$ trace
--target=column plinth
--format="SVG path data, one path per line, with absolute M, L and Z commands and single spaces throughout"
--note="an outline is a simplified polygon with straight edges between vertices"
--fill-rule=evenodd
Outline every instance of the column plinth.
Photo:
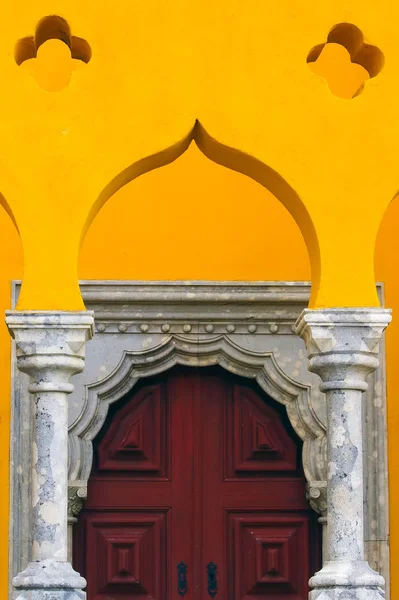
M 382 600 L 384 596 L 384 578 L 372 569 L 364 558 L 364 528 L 363 499 L 364 493 L 362 427 L 362 394 L 367 388 L 367 376 L 378 367 L 378 346 L 385 328 L 391 320 L 390 310 L 377 309 L 334 309 L 304 310 L 296 325 L 296 332 L 305 339 L 310 363 L 309 370 L 318 374 L 322 381 L 320 388 L 326 394 L 327 404 L 327 509 L 326 554 L 327 560 L 320 571 L 310 579 L 310 600 Z
M 6 322 L 16 345 L 17 368 L 30 376 L 29 394 L 33 404 L 31 492 L 32 500 L 32 538 L 31 561 L 27 568 L 13 578 L 14 600 L 84 600 L 86 581 L 72 567 L 68 559 L 68 515 L 67 511 L 68 497 L 68 411 L 67 396 L 74 390 L 70 380 L 71 376 L 83 370 L 85 343 L 92 336 L 93 317 L 91 312 L 57 312 L 53 311 L 25 312 L 7 312 Z

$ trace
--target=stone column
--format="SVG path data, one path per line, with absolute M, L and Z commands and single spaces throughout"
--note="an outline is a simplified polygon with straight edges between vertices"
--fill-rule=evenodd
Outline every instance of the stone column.
M 384 596 L 384 579 L 368 565 L 364 558 L 363 471 L 362 438 L 362 394 L 367 388 L 366 378 L 378 365 L 378 346 L 384 330 L 391 320 L 390 311 L 385 309 L 338 309 L 304 310 L 296 325 L 296 331 L 306 341 L 310 364 L 309 369 L 319 375 L 322 380 L 320 390 L 326 393 L 327 405 L 327 520 L 327 559 L 322 569 L 310 579 L 310 600 L 382 600 Z
M 12 580 L 16 590 L 13 595 L 14 600 L 83 600 L 86 595 L 82 590 L 86 585 L 85 580 L 74 571 L 68 559 L 67 539 L 68 465 L 68 412 L 67 395 L 72 392 L 73 386 L 69 381 L 72 375 L 83 370 L 85 343 L 92 333 L 93 317 L 91 312 L 14 311 L 7 313 L 6 322 L 16 345 L 17 367 L 30 376 L 29 392 L 33 406 L 32 431 L 32 461 L 31 484 L 32 508 L 32 542 L 31 561 L 27 567 Z

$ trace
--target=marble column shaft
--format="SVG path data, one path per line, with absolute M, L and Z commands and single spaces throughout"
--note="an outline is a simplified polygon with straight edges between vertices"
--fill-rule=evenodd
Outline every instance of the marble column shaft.
M 382 600 L 384 596 L 384 579 L 370 567 L 364 559 L 364 495 L 362 429 L 362 394 L 367 388 L 367 376 L 378 367 L 378 345 L 384 330 L 391 320 L 390 310 L 374 308 L 338 309 L 305 310 L 297 322 L 296 332 L 304 338 L 308 352 L 310 364 L 309 369 L 319 375 L 322 381 L 320 388 L 327 395 L 327 515 L 328 523 L 326 539 L 327 545 L 326 553 L 327 559 L 322 568 L 310 581 L 310 600 Z
M 16 344 L 17 368 L 30 376 L 30 399 L 33 403 L 31 494 L 32 498 L 32 544 L 31 561 L 24 571 L 18 574 L 13 581 L 15 600 L 82 600 L 86 597 L 83 591 L 86 581 L 76 573 L 68 561 L 68 516 L 67 512 L 68 494 L 68 410 L 67 397 L 73 390 L 73 386 L 69 381 L 72 375 L 83 370 L 85 343 L 92 334 L 93 317 L 91 312 L 57 312 L 53 311 L 23 312 L 7 312 L 6 322 Z

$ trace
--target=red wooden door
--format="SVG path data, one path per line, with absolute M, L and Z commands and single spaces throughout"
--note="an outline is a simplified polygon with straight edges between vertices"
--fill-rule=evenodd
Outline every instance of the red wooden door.
M 117 407 L 113 407 L 103 433 L 97 440 L 93 472 L 89 482 L 87 501 L 75 527 L 74 546 L 74 565 L 88 580 L 88 600 L 208 600 L 212 598 L 219 600 L 306 600 L 308 591 L 307 581 L 318 565 L 318 533 L 314 519 L 305 499 L 305 480 L 300 468 L 300 445 L 291 431 L 281 410 L 258 389 L 249 383 L 218 370 L 179 369 L 149 383 L 145 383 Z

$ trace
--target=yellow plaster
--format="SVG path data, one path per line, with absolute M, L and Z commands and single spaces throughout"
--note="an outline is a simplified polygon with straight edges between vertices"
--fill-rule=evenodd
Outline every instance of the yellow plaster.
M 305 243 L 293 219 L 279 201 L 256 182 L 210 161 L 193 143 L 188 150 L 172 164 L 147 174 L 119 189 L 99 211 L 87 233 L 80 254 L 79 277 L 83 279 L 166 279 L 309 280 L 310 266 Z M 398 588 L 399 540 L 394 501 L 399 483 L 399 472 L 395 431 L 399 410 L 396 400 L 399 388 L 396 365 L 399 325 L 394 317 L 387 334 L 388 400 L 390 443 L 390 485 L 393 502 L 391 506 L 392 598 L 396 597 Z M 397 274 L 399 263 L 399 203 L 394 202 L 389 207 L 378 235 L 376 262 L 376 277 L 385 282 L 388 306 L 399 307 L 399 290 Z M 4 211 L 0 211 L 0 231 L 2 243 L 2 261 L 0 265 L 0 301 L 3 310 L 10 307 L 10 279 L 22 278 L 22 255 L 17 232 Z M 4 324 L 0 329 L 0 345 L 2 349 L 0 367 L 3 403 L 0 407 L 0 480 L 7 488 L 9 477 L 8 449 L 9 445 L 9 408 L 10 340 Z M 8 566 L 7 546 L 8 514 L 8 494 L 5 490 L 1 497 L 0 510 L 0 597 L 6 597 Z
M 0 377 L 1 385 L 0 392 L 1 396 L 0 409 L 0 484 L 3 491 L 0 498 L 0 598 L 7 599 L 8 589 L 8 577 L 9 499 L 9 479 L 10 413 L 11 340 L 4 319 L 0 319 Z M 11 279 L 22 279 L 23 273 L 23 256 L 19 236 L 13 223 L 7 212 L 0 207 L 0 246 L 1 250 L 0 271 L 0 310 L 2 314 L 11 307 Z
M 298 226 L 281 203 L 259 184 L 247 177 L 218 165 L 207 159 L 193 143 L 186 152 L 172 164 L 147 174 L 119 189 L 97 214 L 85 238 L 80 256 L 78 273 L 80 279 L 193 280 L 277 280 L 310 279 L 310 263 L 306 246 Z M 134 201 L 137 196 L 141 199 L 137 206 Z
M 39 85 L 46 91 L 57 92 L 61 91 L 68 85 L 71 76 L 74 71 L 82 67 L 85 63 L 80 60 L 73 59 L 71 55 L 71 51 L 65 43 L 57 39 L 50 39 L 45 42 L 38 48 L 36 57 L 24 61 L 20 66 L 21 69 L 27 69 L 34 77 Z
M 176 278 L 301 279 L 310 277 L 303 236 L 310 256 L 313 289 L 312 306 L 378 306 L 374 282 L 374 248 L 379 226 L 398 187 L 399 123 L 397 113 L 399 46 L 397 40 L 399 3 L 389 0 L 378 6 L 358 0 L 336 0 L 332 3 L 280 2 L 272 5 L 256 0 L 122 1 L 111 4 L 102 0 L 39 0 L 32 2 L 8 3 L 3 7 L 0 58 L 3 92 L 0 96 L 0 203 L 14 220 L 24 249 L 24 280 L 19 309 L 81 309 L 83 305 L 76 280 L 81 247 L 80 270 L 87 277 L 109 277 Z M 145 191 L 148 180 L 162 181 L 166 170 L 177 168 L 181 160 L 192 179 L 201 161 L 213 161 L 255 179 L 256 183 L 234 173 L 236 180 L 222 200 L 198 184 L 206 199 L 186 187 L 176 195 L 172 186 L 151 184 L 164 220 L 157 220 Z M 190 234 L 189 222 L 203 206 L 207 207 L 207 219 L 228 220 L 237 236 L 218 235 L 197 237 L 195 261 L 172 247 L 169 262 L 154 241 L 165 239 L 165 228 L 176 222 Z M 396 266 L 388 266 L 389 248 L 395 248 L 397 227 L 385 220 L 398 218 L 394 202 L 387 212 L 378 238 L 384 249 L 376 260 L 387 284 L 388 305 L 398 306 Z M 4 307 L 9 305 L 9 279 L 22 276 L 22 254 L 15 228 L 9 219 L 6 224 L 1 272 L 0 296 Z M 331 49 L 338 41 L 328 37 L 335 25 L 346 22 L 356 25 L 362 35 L 348 51 L 352 61 L 342 64 Z M 128 193 L 129 201 L 127 212 L 134 251 L 117 260 L 121 242 L 111 207 Z M 391 435 L 396 422 L 395 315 L 388 334 L 388 395 Z M 46 39 L 46 29 L 35 35 L 36 26 L 48 15 L 58 15 L 67 21 L 71 33 Z M 399 589 L 399 524 L 392 515 L 392 598 Z M 398 489 L 397 445 L 390 435 L 390 490 Z M 283 236 L 272 245 L 265 242 L 277 211 L 281 228 L 292 233 L 292 241 Z M 373 71 L 360 47 L 363 43 L 380 51 L 379 68 Z M 2 435 L 0 481 L 8 481 L 7 436 Z M 6 543 L 0 544 L 1 584 L 6 589 Z M 3 327 L 3 373 L 5 382 L 9 366 L 8 341 Z M 21 39 L 33 44 L 28 58 L 21 60 Z M 309 52 L 326 43 L 317 60 L 309 65 Z M 6 540 L 6 504 L 1 504 L 1 526 Z M 104 250 L 93 252 L 100 244 L 112 247 L 113 265 Z M 4 406 L 0 416 L 4 417 L 3 434 L 8 430 L 8 407 Z M 241 226 L 250 213 L 257 231 Z M 201 152 L 199 162 L 189 163 L 196 144 Z M 364 75 L 364 89 L 352 97 Z M 112 217 L 103 221 L 102 211 L 110 211 Z M 169 167 L 145 174 L 175 160 Z M 211 163 L 218 172 L 229 171 Z M 226 260 L 211 261 L 214 254 Z
M 390 512 L 390 545 L 391 567 L 391 596 L 392 600 L 399 598 L 399 515 L 396 507 L 399 490 L 399 443 L 397 434 L 399 423 L 399 404 L 397 400 L 399 393 L 398 355 L 399 341 L 399 251 L 399 202 L 397 197 L 390 205 L 383 219 L 377 238 L 375 258 L 375 270 L 377 280 L 384 282 L 385 304 L 393 309 L 393 319 L 386 331 L 387 377 L 387 414 L 388 436 L 389 482 Z
M 280 3 L 271 10 L 258 0 L 210 2 L 119 2 L 111 7 L 106 2 L 40 1 L 7 7 L 0 44 L 0 63 L 7 92 L 0 97 L 0 112 L 7 116 L 1 131 L 0 172 L 1 190 L 17 221 L 25 253 L 25 279 L 19 308 L 79 309 L 83 307 L 76 283 L 77 260 L 83 232 L 104 189 L 127 168 L 179 144 L 188 135 L 197 119 L 217 143 L 242 152 L 279 174 L 301 200 L 303 214 L 307 214 L 320 248 L 320 269 L 313 268 L 313 306 L 377 305 L 370 265 L 363 265 L 372 255 L 376 229 L 398 185 L 395 162 L 399 141 L 394 99 L 396 94 L 397 34 L 393 25 L 399 16 L 399 6 L 388 1 L 379 15 L 359 0 L 337 0 L 332 6 Z M 366 83 L 363 92 L 350 101 L 334 96 L 320 77 L 311 72 L 306 61 L 312 47 L 324 41 L 335 24 L 347 21 L 359 27 L 367 43 L 373 44 L 385 54 L 385 68 Z M 91 60 L 69 75 L 69 82 L 65 87 L 68 53 L 54 49 L 58 42 L 46 42 L 38 48 L 37 65 L 45 52 L 51 58 L 33 78 L 29 66 L 16 64 L 14 53 L 17 41 L 34 35 L 37 24 L 47 15 L 58 14 L 68 22 L 72 35 L 86 40 L 91 49 Z M 50 76 L 59 92 L 49 91 L 38 84 L 38 77 L 47 89 Z
M 341 98 L 348 99 L 352 99 L 370 77 L 366 69 L 360 65 L 352 63 L 349 52 L 342 45 L 330 43 L 324 46 L 318 59 L 313 63 L 309 63 L 309 67 L 313 73 L 326 79 L 329 88 L 332 93 Z

